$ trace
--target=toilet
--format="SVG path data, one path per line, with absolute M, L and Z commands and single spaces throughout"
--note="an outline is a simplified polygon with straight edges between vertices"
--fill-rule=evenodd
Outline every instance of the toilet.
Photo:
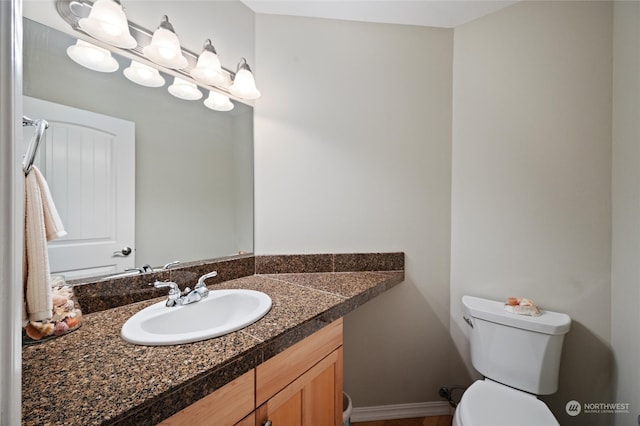
M 535 396 L 550 394 L 557 392 L 559 369 L 564 336 L 569 330 L 572 319 L 566 314 L 542 310 L 540 316 L 518 315 L 504 311 L 504 303 L 471 296 L 463 296 L 462 301 L 465 321 L 469 326 L 471 360 L 474 368 L 485 377 L 473 383 L 464 393 L 454 415 L 452 426 L 554 426 L 559 424 L 549 408 Z

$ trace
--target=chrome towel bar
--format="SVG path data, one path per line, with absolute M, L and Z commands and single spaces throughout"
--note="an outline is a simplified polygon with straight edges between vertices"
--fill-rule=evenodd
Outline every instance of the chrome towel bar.
M 40 142 L 43 137 L 45 132 L 48 127 L 48 122 L 43 119 L 39 119 L 33 120 L 23 115 L 23 126 L 34 126 L 36 129 L 25 154 L 22 165 L 25 176 L 28 175 L 33 165 L 39 146 Z

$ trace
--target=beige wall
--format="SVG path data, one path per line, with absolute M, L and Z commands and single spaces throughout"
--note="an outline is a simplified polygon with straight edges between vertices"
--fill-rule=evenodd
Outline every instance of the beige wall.
M 264 96 L 256 108 L 256 249 L 258 253 L 400 250 L 407 252 L 407 281 L 346 317 L 345 385 L 356 407 L 439 400 L 438 386 L 469 381 L 468 345 L 460 308 L 460 296 L 470 294 L 499 299 L 512 295 L 530 296 L 545 308 L 569 313 L 574 321 L 564 349 L 559 393 L 544 398 L 563 424 L 626 424 L 637 416 L 637 358 L 637 300 L 636 241 L 637 167 L 637 72 L 627 68 L 629 60 L 637 68 L 637 43 L 638 3 L 616 4 L 615 74 L 611 62 L 614 51 L 613 2 L 524 2 L 457 28 L 451 45 L 451 32 L 446 30 L 256 15 L 256 71 Z M 588 414 L 572 419 L 565 414 L 564 405 L 573 398 L 581 402 L 628 402 L 632 404 L 629 416 Z M 447 209 L 450 166 L 452 175 L 451 212 Z M 452 112 L 452 136 L 448 135 L 448 107 Z M 613 287 L 611 227 L 614 223 Z M 612 219 L 612 172 L 614 188 L 614 215 Z M 614 137 L 614 166 L 612 170 L 612 130 Z M 378 83 L 390 81 L 396 85 L 388 88 Z M 450 287 L 446 270 L 451 261 Z M 452 236 L 447 235 L 450 213 Z M 453 83 L 453 99 L 446 93 Z
M 614 65 L 613 94 L 613 236 L 612 277 L 612 341 L 615 357 L 615 374 L 616 386 L 615 401 L 632 404 L 629 414 L 619 414 L 615 416 L 615 424 L 619 426 L 633 425 L 640 414 L 640 340 L 639 336 L 640 322 L 640 270 L 637 265 L 640 254 L 640 45 L 640 1 L 616 1 L 614 7 Z
M 566 336 L 558 394 L 544 398 L 563 425 L 610 424 L 611 419 L 604 415 L 587 415 L 571 418 L 565 414 L 565 404 L 573 399 L 583 402 L 608 402 L 612 400 L 611 351 L 609 344 L 611 337 L 611 156 L 612 2 L 523 2 L 457 28 L 454 39 L 451 295 L 451 333 L 461 354 L 469 353 L 466 329 L 461 317 L 460 297 L 467 294 L 501 300 L 509 296 L 531 297 L 544 308 L 568 313 L 573 318 L 572 331 Z
M 339 252 L 406 251 L 406 281 L 348 316 L 345 321 L 345 388 L 353 398 L 355 407 L 439 400 L 436 390 L 448 380 L 445 367 L 452 352 L 449 336 L 450 147 L 452 55 L 452 30 L 276 16 L 256 15 L 256 74 L 263 96 L 255 107 L 255 158 L 256 250 L 257 254 Z

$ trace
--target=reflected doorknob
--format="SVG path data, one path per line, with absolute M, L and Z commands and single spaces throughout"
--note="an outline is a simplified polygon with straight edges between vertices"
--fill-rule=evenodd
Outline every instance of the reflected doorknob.
M 132 253 L 132 249 L 129 247 L 124 247 L 122 250 L 113 252 L 113 255 L 116 256 L 124 256 L 124 257 L 128 256 Z

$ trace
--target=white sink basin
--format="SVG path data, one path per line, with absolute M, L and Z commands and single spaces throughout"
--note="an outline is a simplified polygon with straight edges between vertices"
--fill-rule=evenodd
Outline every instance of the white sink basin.
M 197 302 L 182 306 L 166 307 L 164 300 L 140 311 L 127 320 L 123 326 L 121 332 L 123 339 L 134 344 L 149 345 L 173 345 L 194 342 L 224 335 L 250 325 L 264 316 L 270 309 L 272 302 L 271 298 L 264 293 L 258 291 L 239 289 L 209 291 L 208 297 Z

